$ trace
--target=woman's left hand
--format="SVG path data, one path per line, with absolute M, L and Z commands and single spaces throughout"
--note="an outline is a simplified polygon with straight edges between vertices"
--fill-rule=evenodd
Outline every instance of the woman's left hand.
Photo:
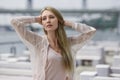
M 72 27 L 74 24 L 74 22 L 66 20 L 64 22 L 64 26 Z

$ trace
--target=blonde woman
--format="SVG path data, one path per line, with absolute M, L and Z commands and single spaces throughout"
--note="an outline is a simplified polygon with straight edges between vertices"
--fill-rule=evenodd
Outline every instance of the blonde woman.
M 90 26 L 80 23 L 76 23 L 69 21 L 64 20 L 62 16 L 59 11 L 52 7 L 45 7 L 41 12 L 40 16 L 24 17 L 15 18 L 11 20 L 13 27 L 21 39 L 25 44 L 27 46 L 31 53 L 30 55 L 31 57 L 31 61 L 33 72 L 33 80 L 74 80 L 73 76 L 74 74 L 74 68 L 75 60 L 74 58 L 76 53 L 71 52 L 76 49 L 77 50 L 81 48 L 92 36 L 95 33 L 96 29 Z M 46 35 L 39 35 L 36 33 L 28 30 L 24 27 L 28 24 L 32 24 L 30 23 L 38 23 L 43 26 L 43 27 L 45 34 Z M 67 37 L 66 33 L 64 29 L 65 26 L 67 26 L 74 29 L 79 32 L 81 33 L 75 36 Z M 79 45 L 79 47 L 75 47 L 75 45 Z

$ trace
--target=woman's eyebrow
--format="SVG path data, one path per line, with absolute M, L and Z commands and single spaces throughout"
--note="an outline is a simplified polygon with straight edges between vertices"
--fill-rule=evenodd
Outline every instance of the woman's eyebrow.
M 54 15 L 50 14 L 48 15 L 44 15 L 41 17 L 52 16 L 56 16 Z

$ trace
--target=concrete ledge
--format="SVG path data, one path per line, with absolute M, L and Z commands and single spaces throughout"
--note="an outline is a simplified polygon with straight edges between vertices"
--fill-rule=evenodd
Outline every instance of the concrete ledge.
M 0 75 L 6 75 L 19 76 L 32 76 L 32 71 L 30 70 L 20 69 L 16 69 L 4 68 L 0 68 Z M 1 80 L 1 79 L 0 78 L 0 80 Z
M 110 69 L 111 73 L 120 74 L 120 67 L 111 67 Z
M 120 74 L 117 74 L 113 73 L 109 75 L 112 77 L 119 77 L 120 79 Z
M 0 68 L 7 68 L 20 69 L 31 69 L 31 63 L 29 62 L 12 62 L 0 61 Z
M 110 77 L 97 77 L 93 78 L 93 80 L 120 80 L 120 78 Z
M 4 75 L 0 75 L 0 80 L 32 80 L 32 77 L 22 76 L 16 76 Z
M 80 80 L 92 80 L 97 74 L 97 72 L 92 71 L 94 72 L 90 71 L 83 71 L 85 72 L 81 72 L 80 75 Z

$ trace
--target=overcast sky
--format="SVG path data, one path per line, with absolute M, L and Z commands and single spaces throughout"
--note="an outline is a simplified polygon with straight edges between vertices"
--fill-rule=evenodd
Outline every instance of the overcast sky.
M 36 9 L 40 9 L 46 6 L 51 6 L 62 9 L 81 9 L 82 5 L 81 7 L 82 0 L 33 0 L 33 8 Z M 89 9 L 107 9 L 115 7 L 120 7 L 119 4 L 120 6 L 120 0 L 87 0 L 87 5 Z M 0 0 L 0 8 L 15 9 L 24 9 L 26 8 L 27 0 Z

